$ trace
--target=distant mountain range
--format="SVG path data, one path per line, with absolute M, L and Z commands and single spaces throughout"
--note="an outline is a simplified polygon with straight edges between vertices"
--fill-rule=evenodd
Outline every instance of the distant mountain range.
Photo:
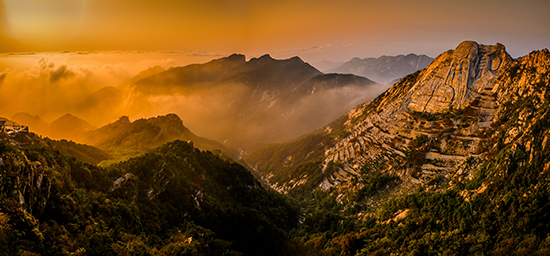
M 434 59 L 425 55 L 407 54 L 409 55 L 387 56 L 382 56 L 378 58 L 354 58 L 347 62 L 337 67 L 331 68 L 326 72 L 345 73 L 353 74 L 366 77 L 380 83 L 386 84 L 422 69 L 426 68 Z
M 69 114 L 48 124 L 38 117 L 28 113 L 17 113 L 13 119 L 29 126 L 31 130 L 58 139 L 71 139 L 97 146 L 97 141 L 89 141 L 80 136 L 84 132 L 96 129 L 89 123 L 101 123 L 105 120 L 117 119 L 121 116 L 146 117 L 176 113 L 190 129 L 205 137 L 221 142 L 228 147 L 247 149 L 269 143 L 285 141 L 325 125 L 355 106 L 371 99 L 386 89 L 386 86 L 377 84 L 366 78 L 348 74 L 324 74 L 307 63 L 296 57 L 285 60 L 276 60 L 267 55 L 246 61 L 245 55 L 234 54 L 230 56 L 214 60 L 204 64 L 196 64 L 165 70 L 159 67 L 154 67 L 144 71 L 116 87 L 104 87 L 78 102 Z M 157 146 L 168 141 L 162 140 Z
M 178 114 L 190 128 L 204 136 L 226 143 L 235 147 L 248 148 L 266 143 L 283 141 L 320 127 L 358 104 L 372 99 L 387 88 L 365 78 L 352 75 L 324 74 L 297 57 L 284 60 L 276 60 L 267 55 L 247 61 L 244 55 L 236 54 L 206 63 L 174 68 L 146 77 L 130 85 L 131 90 L 128 108 L 133 113 L 153 113 L 166 109 Z
M 323 73 L 297 57 L 284 60 L 277 60 L 268 55 L 247 60 L 244 55 L 235 54 L 206 63 L 170 68 L 166 70 L 160 67 L 152 67 L 123 82 L 117 86 L 106 86 L 81 99 L 70 99 L 75 103 L 66 108 L 65 112 L 59 114 L 71 113 L 59 126 L 49 131 L 44 122 L 32 116 L 13 116 L 18 120 L 26 120 L 34 131 L 56 138 L 70 138 L 84 130 L 110 123 L 122 116 L 129 116 L 135 118 L 145 118 L 173 113 L 177 114 L 190 129 L 201 136 L 222 142 L 228 146 L 247 150 L 269 143 L 286 141 L 321 127 L 358 105 L 373 99 L 389 87 L 372 81 L 368 78 L 350 74 Z M 404 73 L 405 61 L 410 67 L 413 60 L 413 55 L 388 57 L 386 61 L 379 61 L 371 65 L 372 70 L 383 70 L 388 74 L 393 74 L 392 78 Z M 77 116 L 87 123 L 69 124 L 71 117 Z M 415 55 L 418 59 L 414 68 L 419 68 L 424 57 Z M 54 114 L 48 113 L 50 119 Z

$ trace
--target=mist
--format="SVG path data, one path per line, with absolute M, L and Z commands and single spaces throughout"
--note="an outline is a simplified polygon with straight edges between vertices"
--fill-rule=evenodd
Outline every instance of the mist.
M 325 126 L 358 105 L 370 101 L 387 89 L 388 85 L 377 85 L 369 87 L 350 85 L 339 88 L 318 91 L 294 101 L 285 100 L 285 97 L 272 97 L 266 96 L 243 84 L 227 83 L 210 88 L 194 91 L 190 94 L 176 93 L 169 95 L 133 97 L 133 106 L 127 105 L 131 117 L 142 118 L 170 113 L 176 113 L 187 127 L 197 135 L 213 139 L 230 146 L 245 149 L 251 149 L 269 143 L 284 142 Z M 259 105 L 252 102 L 255 96 L 264 97 Z
M 99 114 L 82 106 L 82 102 L 95 92 L 107 87 L 117 88 L 124 95 L 130 92 L 120 85 L 142 71 L 154 66 L 160 66 L 164 68 L 189 64 L 198 61 L 206 61 L 214 58 L 215 54 L 211 55 L 207 54 L 199 55 L 187 52 L 62 52 L 58 53 L 13 53 L 0 55 L 0 116 L 11 117 L 18 112 L 27 112 L 38 116 L 50 123 L 64 114 L 71 113 L 85 119 L 93 125 L 99 127 L 115 120 L 121 113 L 122 109 Z M 117 108 L 121 106 L 102 106 L 108 108 Z
M 0 67 L 5 66 L 0 75 L 0 116 L 11 118 L 17 113 L 24 112 L 31 114 L 28 118 L 38 120 L 34 114 L 49 124 L 69 113 L 97 128 L 117 120 L 122 116 L 129 116 L 131 120 L 175 113 L 182 119 L 184 125 L 197 135 L 218 141 L 228 146 L 248 150 L 267 144 L 287 141 L 328 124 L 358 105 L 371 100 L 387 89 L 388 85 L 378 85 L 367 79 L 349 75 L 324 75 L 299 59 L 279 60 L 264 57 L 246 62 L 243 56 L 217 60 L 207 65 L 194 65 L 183 68 L 171 69 L 171 67 L 191 60 L 164 53 L 75 53 L 8 55 L 2 56 Z M 33 129 L 31 125 L 31 131 L 43 132 L 48 130 L 37 126 Z M 77 135 L 65 139 L 79 140 Z M 208 56 L 197 56 L 204 59 Z

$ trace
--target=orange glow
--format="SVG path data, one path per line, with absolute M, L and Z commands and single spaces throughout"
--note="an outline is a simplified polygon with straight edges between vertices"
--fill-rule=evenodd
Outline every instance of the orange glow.
M 298 1 L 280 0 L 257 1 L 245 0 L 232 1 L 210 0 L 204 1 L 172 0 L 147 1 L 143 0 L 1 0 L 0 5 L 0 38 L 3 42 L 0 51 L 120 50 L 168 50 L 242 52 L 255 56 L 274 52 L 295 50 L 328 45 L 355 45 L 353 53 L 340 51 L 339 60 L 345 60 L 357 56 L 363 57 L 406 53 L 413 51 L 433 56 L 467 39 L 490 43 L 500 42 L 510 47 L 518 46 L 517 55 L 522 55 L 533 49 L 543 48 L 550 43 L 550 35 L 546 32 L 550 19 L 546 12 L 550 7 L 550 2 L 538 0 L 516 1 L 435 1 L 431 0 L 405 1 L 346 0 L 337 2 L 325 0 L 302 0 Z M 324 52 L 311 53 L 312 60 L 319 61 Z M 326 54 L 324 58 L 335 58 L 333 54 Z
M 514 58 L 534 50 L 550 47 L 550 36 L 548 32 L 550 0 L 489 0 L 485 1 L 467 0 L 438 1 L 434 0 L 405 1 L 401 0 L 345 0 L 339 1 L 315 0 L 206 0 L 202 1 L 178 0 L 0 0 L 0 117 L 10 117 L 19 112 L 26 112 L 39 116 L 48 122 L 68 113 L 81 117 L 98 127 L 126 115 L 137 118 L 175 112 L 182 117 L 189 127 L 208 135 L 208 129 L 235 125 L 236 120 L 222 120 L 224 116 L 240 111 L 226 95 L 231 92 L 238 96 L 250 94 L 250 88 L 237 84 L 225 84 L 206 94 L 143 96 L 130 87 L 128 80 L 144 70 L 157 66 L 160 70 L 202 62 L 240 52 L 250 58 L 268 54 L 277 59 L 284 59 L 296 56 L 312 64 L 324 60 L 343 62 L 355 57 L 373 57 L 413 53 L 434 57 L 465 40 L 473 40 L 483 44 L 503 43 Z M 334 104 L 340 104 L 341 97 L 370 96 L 371 92 L 347 90 L 327 92 L 300 102 L 301 106 L 317 106 L 319 97 Z M 346 103 L 351 105 L 362 103 L 360 97 Z M 111 99 L 114 104 L 104 103 L 103 98 Z

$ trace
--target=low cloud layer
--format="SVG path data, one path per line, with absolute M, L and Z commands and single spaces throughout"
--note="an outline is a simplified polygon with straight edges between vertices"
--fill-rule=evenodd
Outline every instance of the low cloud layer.
M 285 141 L 326 125 L 354 107 L 372 99 L 382 92 L 387 87 L 366 83 L 361 79 L 351 79 L 348 84 L 324 76 L 314 82 L 290 82 L 283 79 L 268 86 L 259 86 L 272 75 L 261 72 L 233 80 L 222 77 L 212 80 L 196 80 L 182 81 L 180 76 L 172 80 L 166 80 L 172 73 L 164 73 L 158 80 L 152 79 L 148 85 L 140 84 L 138 79 L 129 79 L 140 73 L 139 77 L 146 77 L 190 60 L 210 58 L 213 53 L 178 53 L 127 53 L 123 52 L 99 53 L 85 53 L 33 54 L 0 56 L 0 68 L 11 60 L 11 66 L 0 73 L 0 116 L 9 118 L 20 112 L 26 112 L 39 117 L 49 123 L 69 113 L 88 122 L 96 128 L 115 121 L 121 116 L 126 115 L 132 120 L 176 113 L 193 133 L 236 147 L 249 149 L 268 143 Z M 220 75 L 217 66 L 210 73 L 203 69 L 207 77 Z M 281 63 L 274 60 L 263 59 L 275 65 Z M 257 83 L 248 83 L 249 79 L 259 79 Z M 297 62 L 289 61 L 295 65 L 304 65 Z
M 220 53 L 197 52 L 153 52 L 91 52 L 6 54 L 0 55 L 0 116 L 10 117 L 19 112 L 27 112 L 40 116 L 45 120 L 50 122 L 66 113 L 74 112 L 79 103 L 95 92 L 105 87 L 116 87 L 127 79 L 152 66 L 161 66 L 165 68 L 185 65 L 195 62 L 206 62 Z M 96 126 L 105 124 L 114 120 L 97 120 Z

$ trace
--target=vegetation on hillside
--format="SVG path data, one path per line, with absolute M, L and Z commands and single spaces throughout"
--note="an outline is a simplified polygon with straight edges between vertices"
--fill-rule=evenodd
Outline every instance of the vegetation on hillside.
M 0 207 L 0 253 L 4 255 L 24 254 L 63 255 L 67 254 L 88 255 L 241 255 L 280 255 L 290 246 L 287 233 L 297 224 L 298 210 L 292 202 L 272 190 L 264 188 L 243 166 L 223 160 L 209 152 L 202 152 L 181 141 L 174 141 L 142 156 L 105 168 L 89 165 L 63 155 L 58 151 L 46 145 L 13 146 L 5 141 L 0 141 L 1 174 Z

